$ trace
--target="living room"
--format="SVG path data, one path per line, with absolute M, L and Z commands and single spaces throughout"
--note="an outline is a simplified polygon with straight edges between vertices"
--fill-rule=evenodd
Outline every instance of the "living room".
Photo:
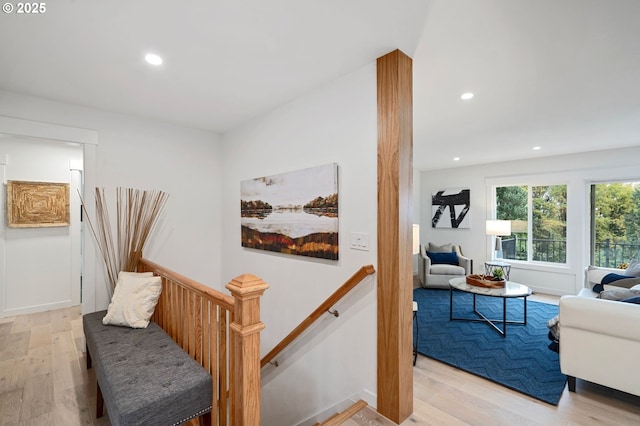
M 566 242 L 567 263 L 512 261 L 510 278 L 515 281 L 525 283 L 535 292 L 559 296 L 578 293 L 585 283 L 585 269 L 591 262 L 591 208 L 590 187 L 592 183 L 607 182 L 633 182 L 638 181 L 640 147 L 625 148 L 504 162 L 495 167 L 482 165 L 422 172 L 414 188 L 420 195 L 420 222 L 421 242 L 439 244 L 452 243 L 461 245 L 465 255 L 473 259 L 474 273 L 484 273 L 484 262 L 496 257 L 495 240 L 485 234 L 485 221 L 495 217 L 495 188 L 499 186 L 520 185 L 549 185 L 560 184 L 567 185 Z M 431 228 L 432 215 L 431 195 L 441 190 L 451 188 L 470 188 L 469 228 Z M 473 211 L 481 211 L 478 218 Z M 621 264 L 632 259 L 620 260 Z
M 144 256 L 221 290 L 231 278 L 248 271 L 260 276 L 272 286 L 265 294 L 263 346 L 267 351 L 361 265 L 376 264 L 376 91 L 375 58 L 399 46 L 408 52 L 414 51 L 428 8 L 416 0 L 402 10 L 392 39 L 366 50 L 367 60 L 356 66 L 334 70 L 331 79 L 314 81 L 295 97 L 284 99 L 263 113 L 253 108 L 248 122 L 223 132 L 198 129 L 182 116 L 180 122 L 154 117 L 154 104 L 179 103 L 177 110 L 194 107 L 202 118 L 214 120 L 233 109 L 234 102 L 219 106 L 197 104 L 197 97 L 158 95 L 141 82 L 135 86 L 119 67 L 101 61 L 95 70 L 83 68 L 82 55 L 63 61 L 29 62 L 45 53 L 38 46 L 39 39 L 47 37 L 32 27 L 42 24 L 52 34 L 63 34 L 67 41 L 92 34 L 92 20 L 72 19 L 71 32 L 63 32 L 64 25 L 45 21 L 4 24 L 10 16 L 2 16 L 2 39 L 16 39 L 15 34 L 35 34 L 16 56 L 2 54 L 2 67 L 9 75 L 0 87 L 0 116 L 63 127 L 69 132 L 90 129 L 98 135 L 95 141 L 80 141 L 52 134 L 39 136 L 83 144 L 86 188 L 127 186 L 164 189 L 170 194 L 165 219 Z M 617 150 L 547 157 L 551 149 L 565 146 L 560 139 L 544 149 L 539 160 L 523 159 L 537 155 L 529 152 L 519 160 L 498 158 L 500 147 L 475 154 L 472 159 L 492 163 L 484 166 L 450 162 L 452 157 L 441 144 L 427 138 L 418 145 L 420 123 L 416 118 L 414 192 L 415 221 L 421 223 L 422 241 L 458 242 L 478 265 L 491 256 L 490 240 L 484 233 L 484 220 L 489 217 L 489 188 L 513 177 L 534 178 L 549 173 L 565 181 L 572 178 L 578 199 L 571 199 L 578 222 L 568 236 L 571 240 L 571 266 L 548 291 L 566 295 L 577 288 L 586 257 L 574 250 L 586 250 L 585 202 L 585 180 L 612 178 L 606 171 L 638 169 L 638 141 L 605 141 L 600 149 L 616 146 Z M 240 246 L 239 181 L 329 163 L 339 163 L 341 255 L 339 262 L 317 261 L 244 249 Z M 263 401 L 265 424 L 280 424 L 277 420 L 297 421 L 354 395 L 375 402 L 376 359 L 375 306 L 375 283 L 368 282 L 354 295 L 335 332 L 317 337 L 324 343 L 290 359 L 286 374 L 278 373 L 267 382 Z M 430 231 L 430 197 L 434 190 L 467 186 L 471 191 L 471 226 L 468 230 Z M 121 111 L 108 103 L 95 107 L 67 97 L 56 99 L 51 91 L 60 85 L 61 75 L 77 67 L 88 80 L 67 88 L 91 93 L 108 80 L 119 80 L 118 93 L 132 105 L 145 95 L 150 102 L 132 113 L 126 104 Z M 95 261 L 87 265 L 83 303 L 87 312 L 106 307 L 109 298 L 100 280 L 100 269 Z M 134 67 L 121 65 L 137 77 L 170 88 L 182 85 L 136 63 Z M 349 249 L 349 235 L 353 232 L 369 234 L 369 251 Z M 285 85 L 280 79 L 263 83 L 245 82 L 254 91 L 283 92 Z M 521 267 L 519 278 L 537 284 L 546 270 L 531 270 Z M 214 66 L 201 73 L 193 66 L 187 77 L 204 83 L 212 78 Z M 347 21 L 359 22 L 361 11 L 374 8 L 362 1 Z M 420 172 L 419 160 L 437 161 L 443 167 Z M 17 77 L 30 65 L 40 70 L 21 82 Z M 207 27 L 192 11 L 189 27 Z M 29 86 L 44 82 L 50 85 L 40 92 L 32 91 Z M 385 20 L 365 33 L 373 38 Z M 542 19 L 554 14 L 551 6 L 540 12 Z M 128 39 L 137 39 L 135 30 L 126 25 Z M 265 42 L 254 56 L 275 46 Z M 416 74 L 429 65 L 416 60 Z M 175 15 L 167 13 L 164 22 L 172 23 Z M 310 68 L 317 68 L 322 61 L 312 59 Z M 637 135 L 637 125 L 624 131 Z M 103 9 L 91 14 L 98 21 Z M 63 48 L 65 56 L 77 46 Z M 575 1 L 566 8 L 581 9 Z M 404 27 L 410 34 L 402 36 L 399 27 Z M 121 36 L 111 31 L 104 38 Z M 44 18 L 55 16 L 53 7 Z M 287 20 L 273 19 L 284 27 Z M 636 104 L 629 114 L 637 116 Z M 381 16 L 389 11 L 375 9 Z M 146 15 L 136 15 L 144 22 Z

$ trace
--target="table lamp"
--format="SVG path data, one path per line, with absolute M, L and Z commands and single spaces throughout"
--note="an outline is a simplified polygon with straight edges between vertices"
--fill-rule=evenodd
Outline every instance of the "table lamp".
M 495 236 L 495 246 L 493 252 L 498 252 L 498 257 L 502 257 L 502 247 L 501 236 L 509 236 L 511 233 L 511 222 L 507 220 L 486 220 L 486 235 Z

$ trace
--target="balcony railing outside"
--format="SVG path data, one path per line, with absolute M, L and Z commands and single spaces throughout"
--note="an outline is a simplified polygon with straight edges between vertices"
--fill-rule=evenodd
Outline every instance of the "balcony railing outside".
M 640 243 L 612 243 L 608 239 L 604 242 L 596 242 L 593 263 L 596 266 L 614 268 L 618 267 L 619 265 L 632 259 L 640 257 Z M 556 263 L 566 263 L 566 241 L 559 240 L 539 239 L 533 239 L 532 242 L 534 255 L 533 260 L 538 261 Z M 527 249 L 528 238 L 511 238 L 502 240 L 503 256 L 506 259 L 510 259 L 527 261 Z
M 628 262 L 632 259 L 637 259 L 640 255 L 640 243 L 611 243 L 609 239 L 604 242 L 597 242 L 594 257 L 594 265 L 597 266 L 615 268 L 623 263 Z

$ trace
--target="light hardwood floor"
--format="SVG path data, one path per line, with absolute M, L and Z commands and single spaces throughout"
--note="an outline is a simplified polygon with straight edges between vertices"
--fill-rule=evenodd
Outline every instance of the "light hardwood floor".
M 557 407 L 550 405 L 479 377 L 418 354 L 417 363 L 414 369 L 414 413 L 410 418 L 403 422 L 401 426 L 418 425 L 555 425 L 575 426 L 580 425 L 640 425 L 640 398 L 594 384 L 578 380 L 576 393 L 570 393 L 566 387 Z M 533 294 L 530 300 L 546 303 L 558 304 L 559 297 L 542 294 Z M 635 374 L 640 381 L 640 375 L 634 366 L 630 366 L 629 374 Z
M 86 370 L 80 309 L 76 307 L 35 314 L 0 319 L 0 425 L 48 426 L 109 425 L 107 415 L 97 421 L 95 417 L 95 376 L 92 369 Z M 401 426 L 419 425 L 640 425 L 640 398 L 635 397 L 578 380 L 576 394 L 565 391 L 557 407 L 546 404 L 483 379 L 419 355 L 414 370 L 414 413 Z M 540 301 L 555 302 L 553 297 L 537 296 Z M 637 374 L 637 366 L 630 366 L 630 374 Z
M 86 370 L 83 349 L 83 335 L 80 311 L 78 307 L 0 319 L 0 425 L 109 425 L 108 419 L 95 420 L 95 377 L 92 370 Z

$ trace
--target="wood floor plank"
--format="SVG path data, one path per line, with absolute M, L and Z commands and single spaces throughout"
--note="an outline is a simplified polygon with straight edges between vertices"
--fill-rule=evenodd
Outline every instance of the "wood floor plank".
M 53 372 L 54 387 L 57 392 L 69 389 L 74 389 L 80 386 L 82 386 L 88 383 L 88 376 L 81 371 L 80 366 L 76 359 L 69 360 L 68 358 L 55 363 L 56 367 Z
M 63 355 L 66 357 L 77 356 L 78 352 L 78 349 L 75 342 L 70 330 L 59 332 L 54 332 L 52 335 L 53 351 L 55 355 Z
M 85 394 L 83 385 L 69 388 L 60 391 L 56 390 L 54 398 L 55 403 L 53 413 L 54 420 L 56 425 L 67 425 L 71 426 L 92 425 L 93 423 L 92 414 L 89 408 Z
M 11 391 L 23 388 L 27 377 L 28 368 L 28 361 L 26 357 L 13 358 L 0 362 L 0 371 L 3 380 L 0 381 L 3 391 Z
M 17 360 L 13 359 L 3 360 L 0 357 L 0 395 L 11 390 L 14 390 L 18 388 L 12 389 L 10 385 L 12 371 L 16 370 L 14 367 Z
M 12 334 L 24 332 L 29 331 L 33 325 L 32 320 L 32 315 L 19 315 L 14 317 L 13 318 L 11 332 Z
M 0 336 L 4 336 L 9 334 L 12 328 L 12 321 L 10 322 L 6 322 L 0 323 Z
M 17 426 L 59 426 L 55 422 L 54 417 L 52 412 L 47 412 L 31 418 L 19 422 Z
M 31 322 L 34 327 L 40 325 L 49 325 L 51 324 L 52 312 L 57 312 L 55 311 L 44 311 L 46 312 L 42 312 L 31 314 L 30 317 Z
M 29 349 L 32 349 L 43 346 L 51 347 L 52 329 L 51 324 L 43 324 L 41 325 L 34 325 L 31 329 L 30 339 L 29 344 Z
M 0 393 L 0 426 L 17 425 L 19 421 L 22 402 L 22 388 Z
M 408 419 L 403 422 L 403 425 L 437 426 L 447 425 L 448 426 L 466 426 L 467 424 L 454 416 L 435 407 L 424 401 L 414 398 L 414 412 Z
M 20 414 L 20 421 L 24 422 L 52 412 L 54 399 L 53 396 L 53 384 L 51 374 L 44 374 L 46 375 L 35 376 L 27 378 L 23 392 L 23 401 Z
M 0 359 L 9 359 L 22 357 L 27 355 L 29 347 L 30 338 L 31 330 L 25 330 L 27 331 L 11 332 L 5 340 L 5 346 L 0 354 Z
M 73 311 L 68 308 L 65 309 L 62 309 L 51 311 L 51 316 L 52 332 L 55 333 L 63 331 L 71 331 L 71 319 L 73 315 Z
M 52 373 L 53 370 L 52 365 L 52 349 L 50 345 L 46 346 L 40 346 L 29 350 L 26 359 L 28 363 L 28 370 L 27 375 L 28 377 L 39 376 Z

